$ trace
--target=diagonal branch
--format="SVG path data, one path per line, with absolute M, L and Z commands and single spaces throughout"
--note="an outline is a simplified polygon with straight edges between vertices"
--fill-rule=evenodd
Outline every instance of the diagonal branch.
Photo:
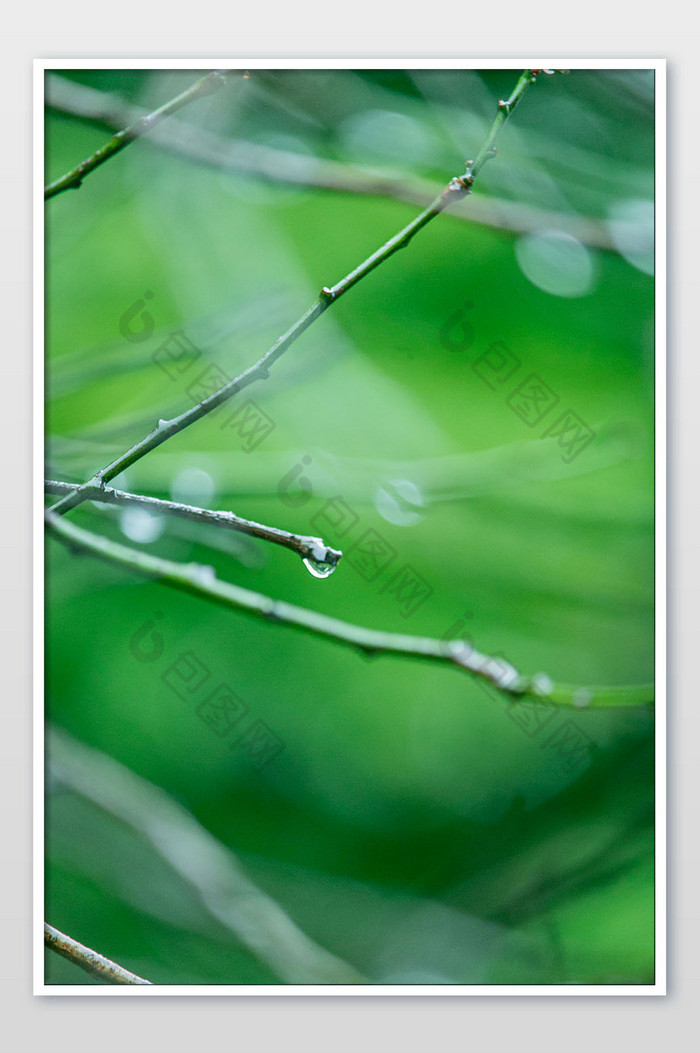
M 392 199 L 423 208 L 434 198 L 434 189 L 430 181 L 414 177 L 406 179 L 375 174 L 332 159 L 308 156 L 265 144 L 220 136 L 174 117 L 166 127 L 156 128 L 149 134 L 149 140 L 163 150 L 191 162 L 239 174 L 249 174 L 277 183 L 311 187 L 320 190 Z M 451 215 L 460 220 L 518 233 L 528 233 L 555 228 L 569 234 L 589 246 L 610 250 L 616 246 L 606 223 L 594 217 L 547 210 L 490 195 L 472 199 L 468 210 L 459 206 L 451 209 Z M 48 76 L 46 106 L 59 112 L 98 123 L 110 129 L 118 130 L 146 115 L 144 108 L 125 103 L 117 96 L 63 77 Z
M 55 181 L 45 187 L 44 196 L 46 200 L 66 190 L 80 187 L 86 176 L 122 150 L 136 139 L 146 134 L 165 118 L 197 99 L 218 91 L 235 71 L 217 70 L 199 79 L 189 88 L 154 111 L 141 117 L 128 127 L 120 131 L 90 157 Z
M 202 401 L 171 420 L 161 419 L 151 432 L 82 486 L 76 488 L 53 507 L 54 513 L 63 514 L 84 501 L 93 485 L 102 486 L 171 437 L 180 432 L 256 381 L 268 378 L 271 367 L 309 326 L 336 300 L 397 251 L 407 246 L 415 235 L 446 208 L 471 192 L 476 177 L 468 166 L 464 176 L 453 177 L 428 208 L 333 287 L 324 287 L 315 303 L 275 343 L 253 366 Z M 494 144 L 509 115 L 535 77 L 534 71 L 525 69 L 508 101 L 499 100 L 498 111 L 484 148 L 472 166 L 477 172 L 495 152 Z
M 525 70 L 508 100 L 498 100 L 497 113 L 489 133 L 477 156 L 476 160 L 466 162 L 466 172 L 475 179 L 485 163 L 496 155 L 495 145 L 501 130 L 518 103 L 522 98 L 528 86 L 533 83 L 539 73 L 552 74 L 554 70 Z
M 215 837 L 181 804 L 166 792 L 103 753 L 75 740 L 57 728 L 51 728 L 48 743 L 50 772 L 55 781 L 85 798 L 129 827 L 147 841 L 152 848 L 188 885 L 209 915 L 285 983 L 343 985 L 369 983 L 358 970 L 317 943 L 296 925 L 279 903 L 257 886 L 246 873 L 235 853 Z
M 46 947 L 79 967 L 92 976 L 107 983 L 126 985 L 151 985 L 151 982 L 125 969 L 121 966 L 45 923 L 44 928 L 44 942 Z
M 244 519 L 227 510 L 211 510 L 92 484 L 85 492 L 88 500 L 119 506 L 131 504 L 146 508 L 154 513 L 171 515 L 236 531 L 280 545 L 297 553 L 319 576 L 326 576 L 334 570 L 342 556 L 342 551 L 327 546 L 322 538 L 295 534 L 279 528 L 268 526 Z M 45 479 L 44 487 L 45 493 L 58 494 L 73 493 L 74 487 L 69 483 Z
M 389 654 L 450 664 L 458 667 L 510 697 L 555 705 L 581 707 L 615 707 L 644 705 L 654 700 L 654 685 L 582 688 L 554 683 L 547 675 L 523 676 L 509 661 L 479 653 L 466 641 L 447 641 L 380 631 L 355 625 L 251 591 L 218 579 L 212 567 L 196 564 L 183 564 L 151 555 L 110 540 L 78 527 L 49 510 L 45 514 L 47 529 L 71 548 L 86 551 L 174 588 L 228 608 L 238 609 L 259 618 L 292 626 L 302 631 L 339 642 L 369 656 Z

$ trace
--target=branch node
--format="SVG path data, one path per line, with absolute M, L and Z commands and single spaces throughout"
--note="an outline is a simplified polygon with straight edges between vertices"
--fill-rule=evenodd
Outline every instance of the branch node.
M 92 487 L 96 487 L 103 491 L 105 490 L 106 486 L 104 478 L 104 469 L 99 471 L 89 480 L 78 489 L 81 490 L 87 490 Z
M 456 193 L 460 198 L 471 193 L 473 185 L 475 181 L 474 177 L 471 173 L 467 172 L 462 176 L 456 176 L 451 179 L 442 195 L 443 200 L 450 197 Z

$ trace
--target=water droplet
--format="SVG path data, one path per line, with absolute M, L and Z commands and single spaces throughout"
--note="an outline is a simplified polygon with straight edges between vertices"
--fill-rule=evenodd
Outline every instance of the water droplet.
M 554 687 L 552 679 L 547 674 L 539 673 L 532 678 L 532 688 L 537 695 L 544 696 L 550 695 Z
M 572 703 L 575 707 L 582 708 L 588 706 L 592 700 L 593 696 L 593 691 L 587 687 L 580 687 L 575 690 L 572 699 Z
M 302 560 L 305 566 L 314 577 L 323 578 L 329 577 L 335 570 L 342 553 L 326 546 L 321 538 L 309 537 L 305 539 L 307 554 Z
M 208 586 L 216 582 L 216 573 L 214 567 L 210 565 L 200 564 L 195 563 L 191 564 L 192 578 L 198 583 L 204 586 Z
M 310 556 L 308 557 L 303 557 L 302 561 L 308 570 L 314 577 L 321 578 L 326 578 L 333 574 L 337 566 L 337 562 L 326 561 L 320 560 Z
M 507 662 L 501 660 L 501 667 L 496 674 L 498 686 L 504 690 L 511 690 L 515 688 L 520 679 L 520 675 L 518 671 L 514 666 Z
M 455 662 L 468 668 L 469 659 L 473 653 L 474 649 L 470 644 L 462 640 L 451 641 L 448 645 L 448 654 Z

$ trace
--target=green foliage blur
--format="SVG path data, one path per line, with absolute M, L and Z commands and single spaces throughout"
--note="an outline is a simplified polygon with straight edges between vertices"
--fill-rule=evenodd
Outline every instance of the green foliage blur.
M 177 436 L 113 482 L 119 488 L 202 504 L 324 539 L 347 553 L 332 578 L 314 579 L 292 552 L 237 534 L 90 504 L 70 513 L 74 523 L 171 559 L 211 564 L 223 580 L 361 625 L 440 638 L 464 637 L 529 673 L 583 686 L 648 682 L 654 675 L 653 506 L 654 289 L 651 262 L 654 173 L 653 72 L 581 70 L 539 78 L 516 109 L 469 199 L 511 203 L 533 222 L 529 233 L 478 224 L 446 213 L 332 307 L 248 394 L 273 427 L 256 446 L 228 423 L 237 401 Z M 47 547 L 47 719 L 170 793 L 234 853 L 247 873 L 313 939 L 378 983 L 487 984 L 650 984 L 654 976 L 654 724 L 649 707 L 588 711 L 515 706 L 453 668 L 385 657 L 369 661 L 347 648 L 184 596 L 49 541 Z M 207 368 L 232 378 L 252 363 L 311 303 L 417 214 L 399 200 L 285 183 L 189 160 L 143 138 L 47 206 L 46 273 L 47 476 L 83 482 L 154 426 L 198 401 L 186 390 Z M 518 71 L 260 70 L 182 111 L 177 119 L 219 138 L 288 151 L 317 173 L 326 159 L 400 182 L 429 181 L 436 192 L 476 154 Z M 244 946 L 200 911 L 146 842 L 79 797 L 48 785 L 46 921 L 158 984 L 257 984 L 282 982 Z M 48 74 L 153 109 L 192 83 L 193 71 L 60 71 Z M 73 167 L 110 137 L 103 125 L 47 108 L 47 182 Z M 223 683 L 248 707 L 242 722 L 223 736 L 205 721 L 201 702 Z M 570 410 L 594 437 L 578 451 L 543 433 Z M 280 750 L 262 767 L 238 739 L 261 720 Z M 201 354 L 182 375 L 159 348 L 178 332 Z M 48 984 L 94 984 L 73 965 L 48 954 Z M 607 235 L 607 249 L 561 232 L 584 220 Z M 190 694 L 176 678 L 186 655 L 208 678 Z M 358 555 L 369 531 L 385 563 L 374 575 Z M 409 599 L 401 573 L 419 583 Z

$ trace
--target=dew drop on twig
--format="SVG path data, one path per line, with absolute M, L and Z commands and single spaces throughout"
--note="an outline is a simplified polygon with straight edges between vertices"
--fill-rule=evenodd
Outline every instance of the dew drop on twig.
M 337 565 L 335 562 L 331 562 L 318 560 L 312 557 L 303 557 L 302 561 L 311 575 L 318 578 L 326 578 L 333 574 Z
M 550 695 L 554 687 L 552 679 L 546 673 L 537 673 L 532 679 L 532 687 L 535 694 L 545 697 Z
M 578 708 L 583 708 L 587 706 L 591 703 L 593 696 L 593 691 L 587 687 L 579 687 L 574 692 L 572 698 L 572 705 Z
M 191 577 L 196 583 L 204 587 L 207 587 L 215 583 L 217 579 L 215 570 L 213 566 L 204 564 L 194 563 L 190 564 L 191 570 Z

